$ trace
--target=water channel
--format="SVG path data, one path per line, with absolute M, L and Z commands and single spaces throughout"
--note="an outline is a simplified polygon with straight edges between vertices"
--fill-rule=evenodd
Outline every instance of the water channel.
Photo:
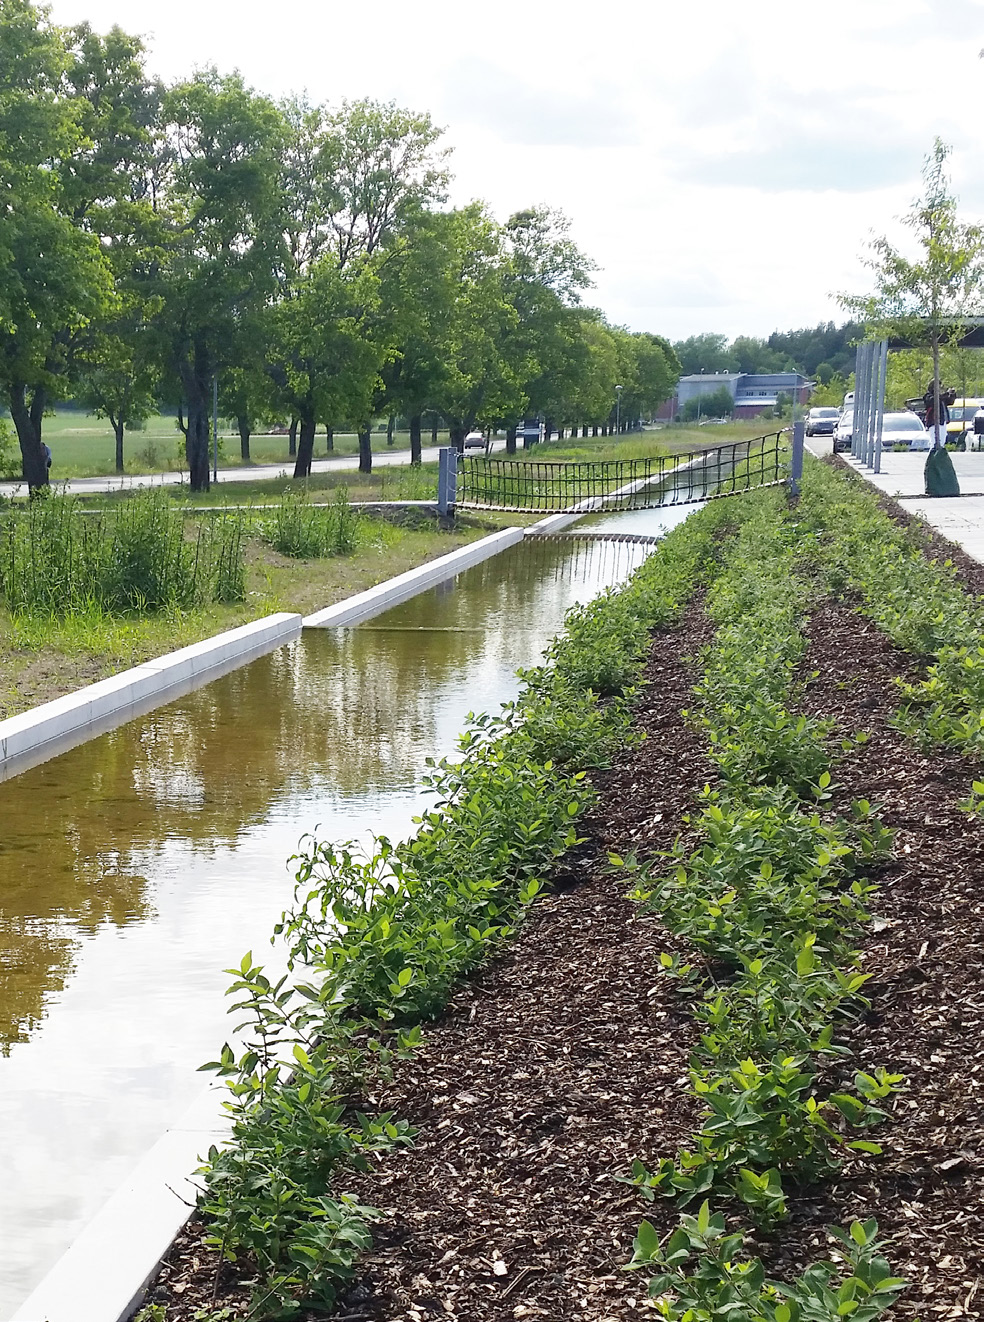
M 515 669 L 536 663 L 570 606 L 625 578 L 651 548 L 635 543 L 529 540 L 353 630 L 315 631 L 227 676 L 0 785 L 0 1253 L 0 1319 L 10 1315 L 165 1128 L 200 1093 L 204 1078 L 194 1071 L 226 1037 L 223 970 L 250 948 L 261 960 L 274 922 L 291 894 L 290 856 L 308 831 L 340 841 L 378 832 L 403 837 L 424 801 L 416 787 L 427 757 L 449 754 L 470 710 L 493 710 L 516 694 Z M 679 522 L 690 510 L 677 508 L 585 519 L 586 526 L 652 533 Z

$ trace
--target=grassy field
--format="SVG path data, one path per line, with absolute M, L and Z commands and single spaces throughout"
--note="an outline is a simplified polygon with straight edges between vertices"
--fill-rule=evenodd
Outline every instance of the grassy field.
M 43 421 L 43 436 L 52 451 L 52 477 L 59 480 L 77 477 L 108 476 L 115 473 L 115 436 L 108 422 L 77 410 L 61 409 Z M 183 467 L 183 439 L 173 415 L 154 415 L 141 431 L 126 432 L 124 440 L 125 471 L 130 474 L 175 471 Z M 257 435 L 251 438 L 251 460 L 257 464 L 282 463 L 285 469 L 291 470 L 294 462 L 288 455 L 288 436 Z M 241 467 L 240 438 L 229 422 L 219 419 L 220 468 Z M 348 456 L 358 453 L 357 435 L 347 433 L 334 436 L 334 456 Z M 321 428 L 315 442 L 315 458 L 327 457 L 325 431 Z M 373 432 L 373 451 L 382 452 L 388 449 L 384 432 Z M 394 433 L 394 449 L 409 449 L 409 432 Z M 422 442 L 429 446 L 432 435 L 426 430 Z M 446 443 L 446 433 L 440 433 L 442 443 Z
M 517 521 L 512 515 L 460 519 L 453 530 L 443 531 L 433 525 L 414 528 L 398 527 L 381 520 L 367 520 L 366 533 L 354 554 L 313 560 L 288 559 L 254 537 L 246 543 L 247 593 L 245 601 L 229 606 L 214 604 L 194 610 L 176 610 L 145 617 L 115 617 L 97 612 L 58 620 L 48 617 L 22 616 L 15 618 L 0 608 L 0 720 L 167 652 L 282 609 L 308 614 Z

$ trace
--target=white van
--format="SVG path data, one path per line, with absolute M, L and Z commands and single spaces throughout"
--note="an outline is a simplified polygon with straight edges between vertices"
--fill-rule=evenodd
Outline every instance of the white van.
M 852 391 L 844 395 L 843 404 L 844 409 L 853 409 L 855 398 L 855 393 Z

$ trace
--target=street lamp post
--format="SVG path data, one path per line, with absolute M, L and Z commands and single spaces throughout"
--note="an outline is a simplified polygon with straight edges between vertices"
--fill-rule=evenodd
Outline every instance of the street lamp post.
M 616 435 L 620 435 L 620 407 L 621 393 L 623 389 L 623 385 L 615 385 L 616 397 Z

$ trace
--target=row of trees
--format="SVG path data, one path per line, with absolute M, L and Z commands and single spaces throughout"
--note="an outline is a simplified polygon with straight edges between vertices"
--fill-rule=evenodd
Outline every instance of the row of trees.
M 680 367 L 669 344 L 658 336 L 624 332 L 581 303 L 593 267 L 572 241 L 563 216 L 544 209 L 525 210 L 501 225 L 479 204 L 448 210 L 446 157 L 430 117 L 366 100 L 333 108 L 297 98 L 276 102 L 212 68 L 169 87 L 148 75 L 142 41 L 115 28 L 103 37 L 84 25 L 61 29 L 28 0 L 4 0 L 0 8 L 0 260 L 7 275 L 0 284 L 0 383 L 20 444 L 24 476 L 33 488 L 46 482 L 42 420 L 52 401 L 70 396 L 110 419 L 117 435 L 117 466 L 122 467 L 124 429 L 145 417 L 161 399 L 177 403 L 192 488 L 209 486 L 209 421 L 214 380 L 219 382 L 221 413 L 238 421 L 245 456 L 257 421 L 290 418 L 297 429 L 295 477 L 310 472 L 316 427 L 356 426 L 361 436 L 360 466 L 371 469 L 370 420 L 394 412 L 409 419 L 414 457 L 419 459 L 421 418 L 427 410 L 442 416 L 456 441 L 477 424 L 511 428 L 527 414 L 561 425 L 608 425 L 620 384 L 623 418 L 642 418 L 670 394 Z
M 776 332 L 764 339 L 741 335 L 730 341 L 724 334 L 703 333 L 675 343 L 673 347 L 681 363 L 683 373 L 718 372 L 762 373 L 798 371 L 822 383 L 849 372 L 854 364 L 857 341 L 863 333 L 863 327 L 853 320 L 838 327 L 832 322 L 821 323 L 815 327 L 785 332 Z

